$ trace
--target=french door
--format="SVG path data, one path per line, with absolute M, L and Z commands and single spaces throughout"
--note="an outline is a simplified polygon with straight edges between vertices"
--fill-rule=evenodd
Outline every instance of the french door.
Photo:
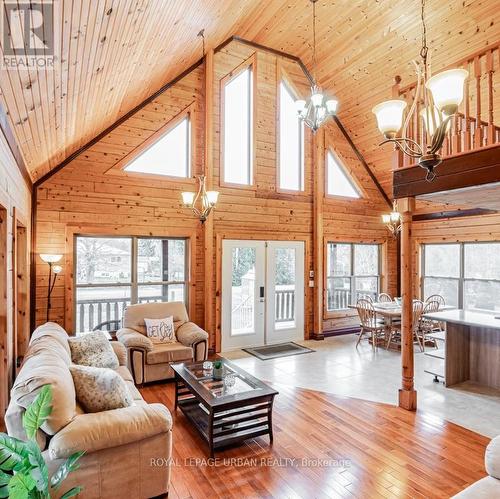
M 272 241 L 224 240 L 222 251 L 222 350 L 264 345 L 302 339 L 304 335 L 304 242 Z

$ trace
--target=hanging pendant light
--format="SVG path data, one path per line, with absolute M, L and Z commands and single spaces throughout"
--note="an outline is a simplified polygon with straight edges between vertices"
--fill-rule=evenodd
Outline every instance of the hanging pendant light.
M 421 63 L 413 61 L 416 67 L 417 81 L 414 100 L 403 124 L 403 116 L 407 103 L 403 100 L 390 100 L 377 105 L 371 110 L 376 116 L 379 129 L 386 139 L 380 145 L 390 142 L 394 143 L 395 147 L 408 156 L 417 159 L 420 166 L 427 170 L 426 180 L 431 181 L 435 178 L 434 168 L 440 164 L 442 159 L 439 153 L 450 125 L 451 117 L 458 112 L 458 108 L 464 98 L 464 83 L 468 76 L 468 71 L 461 69 L 453 69 L 444 71 L 430 78 L 427 62 L 428 49 L 426 39 L 425 8 L 425 0 L 421 0 L 422 46 L 420 51 Z M 406 136 L 406 130 L 421 98 L 421 91 L 423 95 L 424 108 L 420 113 L 428 138 L 427 146 L 420 144 Z M 403 125 L 402 134 L 398 138 L 398 133 Z
M 393 210 L 391 213 L 382 215 L 382 221 L 386 226 L 390 233 L 396 238 L 402 228 L 401 221 L 402 223 L 402 219 L 401 215 L 396 209 L 395 202 L 393 205 Z
M 295 103 L 299 118 L 315 133 L 329 117 L 336 114 L 338 103 L 337 99 L 333 98 L 329 98 L 323 94 L 321 89 L 316 83 L 316 76 L 315 72 L 316 66 L 316 4 L 317 0 L 310 0 L 313 6 L 313 84 L 311 88 L 311 98 L 307 101 L 299 98 Z
M 199 188 L 197 193 L 191 192 L 182 192 L 181 194 L 183 203 L 185 207 L 191 209 L 195 215 L 199 218 L 202 223 L 205 222 L 212 209 L 214 209 L 218 200 L 219 192 L 217 191 L 206 191 L 205 182 L 206 181 L 205 176 L 201 175 L 197 177 L 199 182 Z M 200 203 L 197 203 L 199 199 Z

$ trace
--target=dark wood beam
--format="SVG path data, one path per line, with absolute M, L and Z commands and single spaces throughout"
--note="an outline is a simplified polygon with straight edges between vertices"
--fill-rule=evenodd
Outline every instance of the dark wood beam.
M 481 208 L 470 208 L 472 209 L 458 210 L 442 211 L 438 212 L 428 213 L 413 215 L 413 221 L 427 221 L 445 219 L 476 216 L 495 214 L 498 213 L 496 210 L 485 209 Z
M 495 145 L 447 158 L 436 168 L 436 178 L 431 182 L 425 181 L 425 170 L 417 165 L 396 170 L 393 174 L 393 194 L 395 199 L 411 196 L 417 196 L 488 184 L 500 181 L 500 143 Z

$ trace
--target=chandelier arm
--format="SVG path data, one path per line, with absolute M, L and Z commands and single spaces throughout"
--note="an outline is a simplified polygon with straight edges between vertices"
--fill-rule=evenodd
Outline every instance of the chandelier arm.
M 412 157 L 417 158 L 422 157 L 423 153 L 420 145 L 413 140 L 408 138 L 401 137 L 401 138 L 396 137 L 396 138 L 387 139 L 380 143 L 380 146 L 387 143 L 392 142 L 405 154 Z M 413 145 L 416 149 L 412 149 Z
M 452 116 L 450 115 L 445 118 L 441 123 L 437 129 L 432 139 L 432 142 L 430 150 L 430 154 L 434 154 L 441 149 L 446 135 L 447 130 L 447 126 Z

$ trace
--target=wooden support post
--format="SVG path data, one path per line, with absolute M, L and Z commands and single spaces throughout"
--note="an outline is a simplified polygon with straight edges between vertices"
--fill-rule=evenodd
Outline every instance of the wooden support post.
M 325 182 L 325 134 L 324 129 L 319 129 L 314 136 L 314 166 L 313 209 L 314 245 L 314 276 L 315 284 L 314 291 L 313 336 L 314 339 L 324 339 L 323 330 L 324 286 L 324 238 L 323 213 Z
M 398 210 L 402 215 L 401 248 L 401 266 L 400 270 L 401 274 L 402 310 L 402 331 L 401 348 L 402 370 L 402 387 L 399 391 L 399 406 L 408 410 L 416 410 L 417 404 L 417 394 L 414 388 L 414 356 L 413 333 L 412 319 L 413 313 L 413 289 L 411 229 L 412 217 L 415 207 L 415 198 L 404 198 L 398 201 Z
M 214 340 L 214 269 L 215 265 L 214 256 L 214 216 L 212 212 L 204 223 L 204 280 L 205 284 L 204 303 L 204 325 L 205 329 L 209 334 L 209 347 L 214 344 L 221 343 Z M 214 50 L 209 50 L 206 55 L 205 60 L 205 133 L 204 156 L 204 172 L 206 179 L 206 187 L 208 191 L 212 188 L 213 180 L 213 130 L 214 126 L 213 115 L 213 104 L 214 84 L 213 79 L 214 73 L 213 62 Z

